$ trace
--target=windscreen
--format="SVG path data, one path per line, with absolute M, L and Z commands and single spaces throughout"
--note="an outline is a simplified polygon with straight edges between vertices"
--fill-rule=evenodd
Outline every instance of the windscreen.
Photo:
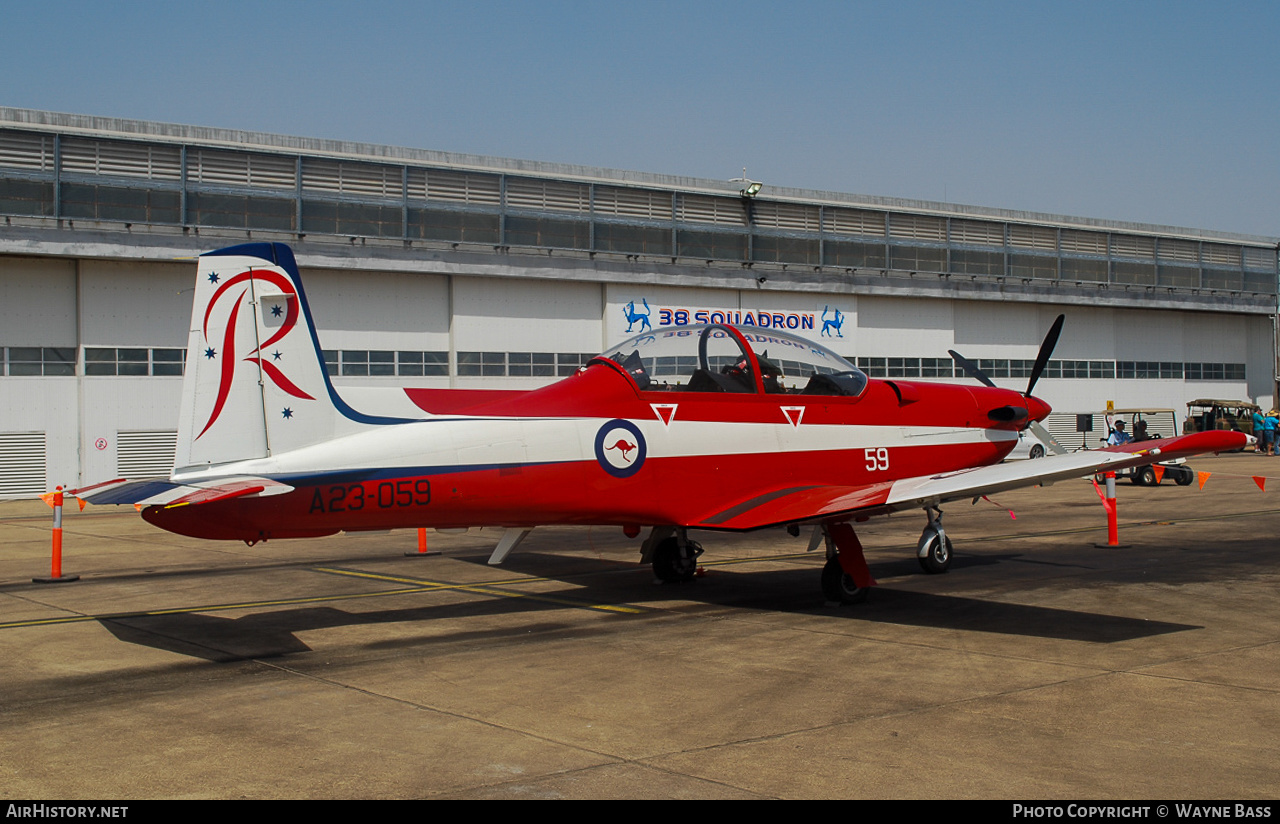
M 600 355 L 619 364 L 635 377 L 643 390 L 664 391 L 758 392 L 745 346 L 754 350 L 765 392 L 781 394 L 859 395 L 866 384 L 866 376 L 848 361 L 825 347 L 795 335 L 778 331 L 739 330 L 741 337 L 728 327 L 717 325 L 695 325 L 666 328 L 635 336 L 608 350 Z

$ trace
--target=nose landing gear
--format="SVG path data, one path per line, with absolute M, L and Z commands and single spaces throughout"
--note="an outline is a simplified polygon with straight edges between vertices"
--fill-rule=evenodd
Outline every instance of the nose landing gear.
M 942 525 L 942 510 L 928 506 L 925 510 L 929 520 L 919 540 L 917 548 L 917 556 L 920 566 L 926 573 L 935 574 L 945 573 L 951 564 L 953 553 L 952 543 L 946 535 Z

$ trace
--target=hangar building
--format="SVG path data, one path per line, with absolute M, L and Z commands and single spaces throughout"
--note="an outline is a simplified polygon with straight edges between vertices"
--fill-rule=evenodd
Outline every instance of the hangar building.
M 534 387 L 569 373 L 632 329 L 714 320 L 790 329 L 824 342 L 874 376 L 961 380 L 946 350 L 959 349 L 1002 385 L 1022 388 L 1043 335 L 1058 312 L 1067 313 L 1067 327 L 1037 393 L 1061 412 L 1097 411 L 1106 405 L 1182 408 L 1196 397 L 1241 398 L 1276 405 L 1277 238 L 779 187 L 489 157 L 0 107 L 0 498 L 116 478 L 167 474 L 172 459 L 195 267 L 193 255 L 250 240 L 283 241 L 295 248 L 329 368 L 338 386 L 398 384 L 443 387 Z

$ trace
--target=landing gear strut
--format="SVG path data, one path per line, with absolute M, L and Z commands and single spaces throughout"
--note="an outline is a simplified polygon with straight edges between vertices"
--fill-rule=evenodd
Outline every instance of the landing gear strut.
M 937 574 L 945 573 L 951 564 L 953 553 L 952 543 L 946 535 L 942 525 L 942 510 L 928 506 L 925 510 L 929 520 L 919 540 L 917 548 L 917 557 L 921 567 L 926 573 Z

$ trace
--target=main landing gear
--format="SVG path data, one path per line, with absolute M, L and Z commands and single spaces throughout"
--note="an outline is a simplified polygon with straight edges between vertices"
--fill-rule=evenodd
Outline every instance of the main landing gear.
M 918 542 L 917 549 L 917 556 L 920 566 L 926 573 L 935 574 L 945 573 L 951 564 L 953 553 L 953 547 L 942 526 L 942 511 L 934 507 L 926 507 L 928 522 Z
M 856 604 L 866 600 L 871 587 L 876 585 L 865 560 L 861 545 L 852 527 L 847 523 L 821 526 L 823 540 L 825 541 L 827 560 L 821 575 L 821 583 L 824 595 L 828 600 L 843 604 Z
M 691 581 L 697 572 L 697 559 L 704 551 L 700 543 L 688 539 L 686 530 L 671 528 L 659 529 L 655 528 L 645 543 L 642 557 L 651 560 L 654 573 L 657 578 L 665 583 L 675 583 Z

